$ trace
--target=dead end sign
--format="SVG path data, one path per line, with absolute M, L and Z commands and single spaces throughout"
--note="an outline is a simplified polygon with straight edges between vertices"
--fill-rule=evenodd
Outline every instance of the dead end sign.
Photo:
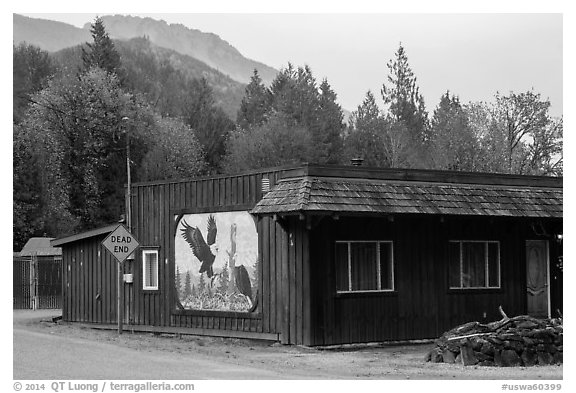
M 133 235 L 120 223 L 117 228 L 113 231 L 103 240 L 101 244 L 121 263 L 131 254 L 132 254 L 139 245 L 139 243 Z

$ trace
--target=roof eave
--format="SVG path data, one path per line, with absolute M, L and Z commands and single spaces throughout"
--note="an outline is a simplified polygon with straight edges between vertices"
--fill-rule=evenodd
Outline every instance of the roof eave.
M 50 241 L 51 246 L 61 246 L 61 245 L 81 240 L 110 233 L 120 225 L 122 225 L 118 223 L 112 224 L 104 227 L 98 228 L 77 234 L 56 239 Z

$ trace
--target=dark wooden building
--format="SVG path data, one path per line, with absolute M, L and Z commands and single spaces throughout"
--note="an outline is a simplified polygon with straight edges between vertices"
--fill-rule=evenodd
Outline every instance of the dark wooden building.
M 433 338 L 457 324 L 472 320 L 489 321 L 499 318 L 498 305 L 510 315 L 525 314 L 547 317 L 562 309 L 562 178 L 556 178 L 408 170 L 304 165 L 251 172 L 240 175 L 133 184 L 131 192 L 131 230 L 141 245 L 131 261 L 125 262 L 124 271 L 129 279 L 123 284 L 125 323 L 136 329 L 278 340 L 287 344 L 321 345 Z M 63 316 L 65 320 L 109 324 L 115 323 L 116 264 L 100 244 L 113 226 L 53 241 L 53 245 L 63 246 L 64 276 L 64 299 Z

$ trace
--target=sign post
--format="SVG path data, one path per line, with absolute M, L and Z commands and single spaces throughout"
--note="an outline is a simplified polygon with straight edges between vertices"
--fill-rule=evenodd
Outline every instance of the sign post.
M 118 276 L 117 295 L 117 308 L 118 334 L 122 334 L 123 306 L 122 296 L 123 294 L 123 263 L 136 249 L 139 245 L 139 243 L 131 233 L 120 223 L 117 228 L 108 235 L 101 243 L 118 261 L 118 267 L 117 272 Z

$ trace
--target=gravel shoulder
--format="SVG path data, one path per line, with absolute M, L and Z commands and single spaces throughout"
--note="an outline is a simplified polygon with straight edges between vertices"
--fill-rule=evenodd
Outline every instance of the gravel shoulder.
M 137 372 L 139 358 L 148 362 L 152 359 L 166 363 L 155 369 L 153 379 L 188 379 L 185 375 L 177 378 L 175 365 L 206 364 L 219 364 L 223 371 L 214 375 L 207 373 L 204 377 L 208 379 L 239 379 L 239 375 L 249 379 L 427 379 L 454 380 L 464 379 L 517 380 L 557 380 L 563 378 L 563 366 L 527 367 L 509 368 L 464 366 L 452 364 L 424 363 L 425 354 L 432 348 L 433 344 L 404 345 L 376 345 L 329 349 L 321 349 L 296 346 L 287 346 L 254 340 L 227 339 L 182 335 L 162 335 L 131 333 L 126 332 L 120 336 L 114 331 L 107 331 L 81 327 L 75 324 L 53 323 L 50 318 L 59 314 L 58 310 L 25 311 L 15 310 L 13 316 L 14 358 L 14 376 L 25 379 L 26 375 L 17 374 L 18 370 L 30 360 L 26 356 L 32 356 L 19 348 L 23 335 L 35 335 L 48 345 L 52 337 L 60 349 L 72 344 L 86 346 L 113 348 L 119 352 L 117 356 L 125 356 L 131 360 L 121 375 L 128 379 L 140 379 L 142 375 Z M 116 378 L 112 371 L 107 371 L 104 363 L 102 371 L 95 369 L 95 365 L 91 365 L 91 375 L 100 378 Z M 63 351 L 50 351 L 51 359 L 58 365 L 58 357 L 70 356 Z M 51 378 L 73 378 L 69 375 L 51 375 Z M 41 344 L 33 356 L 39 357 L 43 349 Z M 62 358 L 61 364 L 71 360 Z M 117 371 L 118 365 L 112 369 Z

